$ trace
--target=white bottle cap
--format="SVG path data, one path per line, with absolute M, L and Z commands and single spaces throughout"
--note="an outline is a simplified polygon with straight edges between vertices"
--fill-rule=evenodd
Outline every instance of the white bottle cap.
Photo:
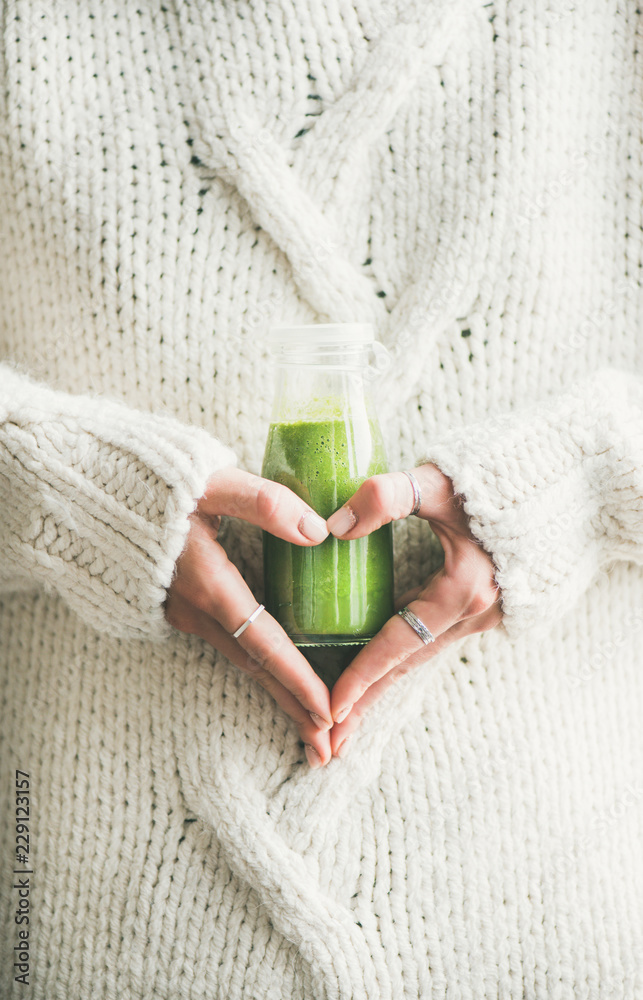
M 373 326 L 369 323 L 338 323 L 336 324 L 314 324 L 291 326 L 275 326 L 270 329 L 267 339 L 269 347 L 276 348 L 285 346 L 314 348 L 326 346 L 371 344 L 374 340 Z

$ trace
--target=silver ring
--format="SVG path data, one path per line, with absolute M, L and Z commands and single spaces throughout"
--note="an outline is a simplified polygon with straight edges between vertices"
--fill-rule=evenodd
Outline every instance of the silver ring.
M 235 638 L 238 638 L 256 619 L 264 609 L 264 605 L 260 604 L 244 623 L 231 635 Z
M 409 608 L 405 606 L 398 613 L 413 629 L 417 634 L 425 645 L 435 642 L 435 638 L 428 628 L 424 624 Z
M 404 474 L 408 477 L 413 489 L 414 503 L 412 510 L 410 512 L 409 516 L 418 514 L 422 501 L 421 492 L 419 484 L 413 473 L 409 471 L 405 471 Z

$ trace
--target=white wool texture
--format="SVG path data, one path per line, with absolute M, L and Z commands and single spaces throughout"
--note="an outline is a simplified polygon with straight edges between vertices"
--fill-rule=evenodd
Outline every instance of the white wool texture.
M 0 998 L 50 1000 L 637 1000 L 643 998 L 643 124 L 643 19 L 635 1 L 443 0 L 5 0 L 0 7 L 0 839 Z M 381 348 L 370 371 L 393 470 L 432 461 L 454 481 L 477 539 L 493 559 L 504 605 L 502 626 L 458 641 L 390 687 L 362 719 L 346 757 L 310 770 L 295 725 L 261 686 L 201 639 L 169 627 L 162 608 L 199 499 L 212 475 L 229 465 L 259 473 L 276 385 L 264 338 L 270 324 L 371 321 Z M 30 986 L 15 980 L 15 769 L 29 773 Z M 440 565 L 441 548 L 426 523 L 413 516 L 394 524 L 396 590 L 415 587 Z M 222 543 L 261 602 L 261 532 L 230 517 Z

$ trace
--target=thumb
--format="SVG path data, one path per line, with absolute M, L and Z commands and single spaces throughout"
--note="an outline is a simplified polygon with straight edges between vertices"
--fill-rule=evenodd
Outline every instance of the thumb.
M 413 488 L 409 479 L 403 471 L 376 475 L 366 480 L 351 498 L 327 520 L 327 527 L 334 536 L 345 539 L 354 539 L 362 537 L 393 520 L 407 517 L 413 508 L 415 500 Z

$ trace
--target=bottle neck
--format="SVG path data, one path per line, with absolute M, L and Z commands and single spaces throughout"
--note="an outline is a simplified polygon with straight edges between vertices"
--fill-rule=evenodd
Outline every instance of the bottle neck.
M 272 418 L 272 423 L 283 422 L 372 419 L 374 414 L 369 382 L 363 377 L 365 367 L 362 362 L 351 365 L 344 363 L 331 364 L 312 361 L 308 354 L 302 364 L 291 361 L 277 364 L 276 387 Z
M 311 349 L 307 344 L 300 344 L 282 343 L 272 349 L 274 361 L 279 367 L 288 368 L 295 366 L 301 369 L 322 368 L 335 371 L 342 370 L 357 372 L 364 371 L 368 367 L 370 344 L 339 344 L 317 345 Z

